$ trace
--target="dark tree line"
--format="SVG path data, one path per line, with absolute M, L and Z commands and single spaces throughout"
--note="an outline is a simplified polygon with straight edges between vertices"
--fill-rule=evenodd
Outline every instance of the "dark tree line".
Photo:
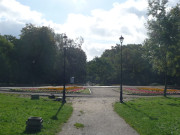
M 130 45 L 123 45 L 122 48 L 122 66 L 123 80 L 123 84 L 128 85 L 148 85 L 154 83 L 162 83 L 162 76 L 157 74 L 157 72 L 153 71 L 152 66 L 143 56 L 144 52 L 144 48 L 143 46 L 139 44 L 138 45 L 132 44 L 128 44 Z M 98 84 L 106 85 L 109 84 L 119 84 L 120 82 L 120 74 L 121 54 L 121 49 L 120 45 L 116 45 L 116 46 L 111 48 L 110 50 L 106 50 L 102 55 L 102 56 L 98 58 L 98 57 L 95 58 L 91 61 L 87 63 L 87 80 L 93 83 Z
M 10 35 L 3 35 L 5 36 L 0 35 L 0 83 L 3 84 L 63 84 L 63 69 L 64 51 L 63 47 L 65 43 L 63 41 L 63 34 L 56 34 L 51 28 L 43 26 L 41 27 L 37 27 L 31 24 L 27 24 L 21 31 L 20 38 L 18 39 Z M 66 50 L 67 54 L 65 59 L 66 63 L 66 79 L 68 83 L 70 78 L 71 77 L 75 77 L 75 83 L 81 83 L 85 82 L 86 72 L 86 53 L 80 48 L 83 42 L 83 38 L 79 38 L 76 43 L 73 39 L 67 39 Z

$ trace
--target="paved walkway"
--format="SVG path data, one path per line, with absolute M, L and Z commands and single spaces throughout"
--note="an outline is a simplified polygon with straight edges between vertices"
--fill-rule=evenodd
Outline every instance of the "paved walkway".
M 113 103 L 117 101 L 118 99 L 119 93 L 118 93 L 110 88 L 92 88 L 92 91 L 93 97 L 89 98 L 70 98 L 70 102 L 72 102 L 74 110 L 72 115 L 68 122 L 63 126 L 62 131 L 57 135 L 138 135 L 138 133 L 133 129 L 121 118 L 113 111 Z M 74 126 L 75 123 L 80 123 L 84 124 L 84 128 L 77 129 Z

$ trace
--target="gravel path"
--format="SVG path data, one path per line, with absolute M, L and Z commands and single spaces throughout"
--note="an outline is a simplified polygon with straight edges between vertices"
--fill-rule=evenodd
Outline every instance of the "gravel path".
M 92 97 L 74 98 L 70 98 L 69 101 L 73 103 L 73 106 L 74 110 L 72 115 L 68 122 L 63 126 L 62 131 L 57 135 L 138 135 L 138 133 L 133 129 L 121 118 L 113 111 L 113 103 L 117 101 L 118 101 L 119 93 L 115 91 L 112 90 L 112 88 L 92 88 Z M 84 128 L 80 128 L 78 129 L 73 125 L 76 123 L 80 123 L 84 124 Z

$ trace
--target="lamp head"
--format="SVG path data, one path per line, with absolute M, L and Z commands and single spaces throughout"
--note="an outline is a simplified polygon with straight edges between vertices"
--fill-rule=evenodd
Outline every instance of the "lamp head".
M 64 32 L 63 37 L 63 41 L 66 42 L 67 38 L 68 38 Z
M 121 34 L 121 37 L 119 39 L 121 43 L 123 43 L 124 37 L 123 38 Z

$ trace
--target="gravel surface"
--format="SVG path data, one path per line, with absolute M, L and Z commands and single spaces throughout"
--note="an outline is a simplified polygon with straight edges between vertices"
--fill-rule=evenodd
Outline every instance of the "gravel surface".
M 74 110 L 72 115 L 68 122 L 63 126 L 62 131 L 57 135 L 138 135 L 138 133 L 133 129 L 121 118 L 113 111 L 113 103 L 119 100 L 119 93 L 115 91 L 112 90 L 112 88 L 91 88 L 92 92 L 92 97 L 70 98 L 68 102 L 72 102 Z M 80 123 L 84 125 L 84 128 L 80 128 L 78 129 L 73 125 L 76 123 Z M 126 101 L 129 98 L 125 98 Z

